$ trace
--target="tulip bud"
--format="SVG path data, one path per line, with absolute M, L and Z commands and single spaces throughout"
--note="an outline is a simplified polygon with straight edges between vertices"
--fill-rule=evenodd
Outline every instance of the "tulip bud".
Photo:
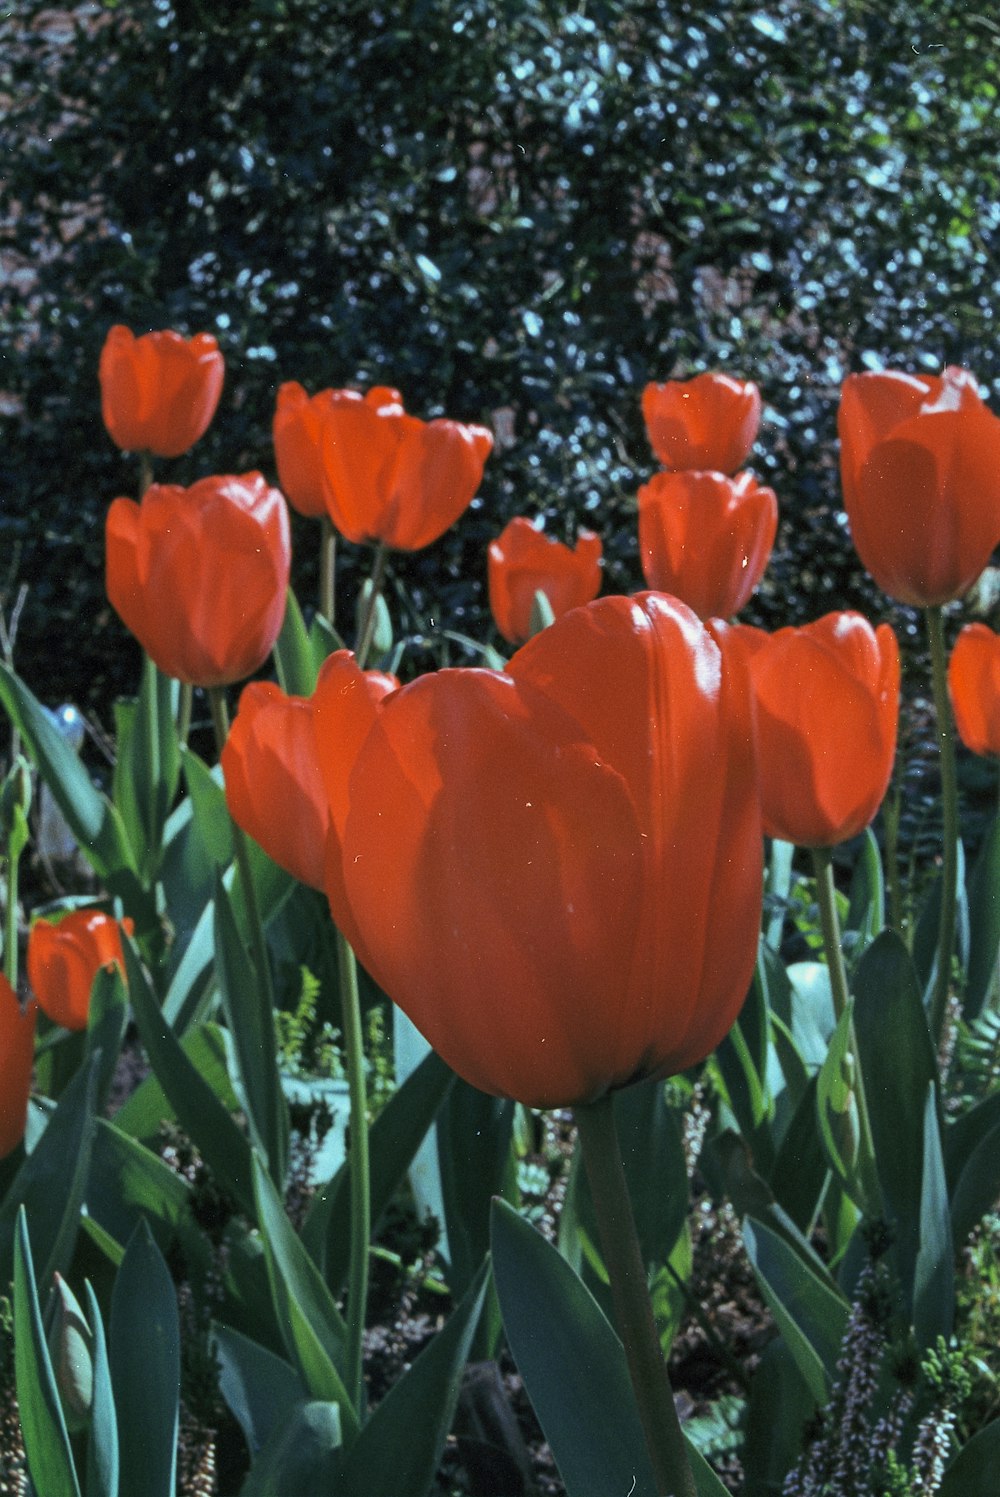
M 88 1421 L 93 1395 L 92 1333 L 79 1303 L 61 1276 L 57 1272 L 54 1276 L 56 1295 L 56 1310 L 48 1344 L 55 1377 L 60 1394 L 68 1428 L 72 1433 L 83 1429 Z

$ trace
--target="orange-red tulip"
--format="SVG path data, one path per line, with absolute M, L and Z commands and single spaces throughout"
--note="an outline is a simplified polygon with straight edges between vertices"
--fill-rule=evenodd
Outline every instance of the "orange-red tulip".
M 678 596 L 703 618 L 726 617 L 742 609 L 758 584 L 769 559 L 777 530 L 778 508 L 774 491 L 758 484 L 748 471 L 729 479 L 717 472 L 660 472 L 639 490 L 639 532 L 641 565 L 648 586 Z
M 131 935 L 135 926 L 129 918 L 120 923 L 103 912 L 81 908 L 56 921 L 40 918 L 31 927 L 27 952 L 27 968 L 30 985 L 43 1012 L 54 1022 L 70 1030 L 82 1030 L 87 1024 L 92 986 L 97 973 L 103 967 L 115 965 L 124 973 L 124 962 L 121 943 L 121 928 Z
M 912 606 L 935 606 L 962 596 L 976 581 L 1000 540 L 1000 421 L 983 403 L 972 374 L 951 366 L 939 377 L 918 377 L 894 371 L 849 376 L 843 385 L 838 419 L 844 499 L 855 547 L 866 568 L 886 593 Z
M 650 443 L 658 460 L 669 470 L 695 469 L 732 473 L 742 465 L 754 444 L 761 420 L 761 398 L 757 386 L 751 381 L 740 381 L 720 372 L 706 372 L 686 382 L 649 383 L 642 393 L 642 410 Z
M 273 647 L 283 622 L 290 565 L 289 519 L 284 499 L 258 472 L 245 475 L 203 478 L 188 489 L 170 485 L 151 485 L 140 503 L 121 497 L 111 505 L 106 522 L 106 585 L 110 603 L 162 672 L 187 683 L 210 687 L 240 681 L 258 669 Z
M 10 1154 L 24 1135 L 33 1064 L 37 1006 L 33 999 L 23 1011 L 7 977 L 0 972 L 0 1159 Z
M 127 451 L 147 451 L 167 459 L 184 453 L 204 434 L 217 408 L 224 377 L 223 357 L 213 336 L 201 333 L 188 340 L 173 331 L 152 332 L 136 338 L 128 328 L 120 325 L 110 328 L 101 354 L 99 368 L 104 423 L 115 444 Z
M 1000 637 L 983 623 L 970 623 L 962 629 L 956 641 L 949 663 L 948 684 L 957 727 L 963 743 L 973 752 L 980 755 L 1000 755 Z
M 575 548 L 570 548 L 545 535 L 525 518 L 519 517 L 510 521 L 501 534 L 488 548 L 488 580 L 490 607 L 499 632 L 511 644 L 523 643 L 531 633 L 531 615 L 536 592 L 545 593 L 555 617 L 593 600 L 600 591 L 602 544 L 597 534 L 585 529 L 579 532 Z
M 312 699 L 286 695 L 275 683 L 255 682 L 245 687 L 221 758 L 228 807 L 236 823 L 256 841 L 278 865 L 307 885 L 323 889 L 329 809 L 315 748 Z M 369 688 L 383 694 L 399 687 L 396 678 L 370 671 L 366 678 Z
M 318 518 L 326 513 L 325 491 L 322 462 L 321 433 L 327 414 L 331 408 L 346 401 L 362 401 L 361 393 L 348 389 L 326 389 L 310 397 L 300 383 L 290 382 L 279 387 L 273 427 L 273 438 L 280 487 L 291 505 L 302 515 Z M 374 387 L 362 398 L 375 409 L 391 405 L 402 407 L 402 398 L 397 390 L 386 387 Z
M 647 1076 L 663 1076 L 697 1063 L 724 1037 L 743 1001 L 755 960 L 761 903 L 761 835 L 749 680 L 744 666 L 690 610 L 672 598 L 651 595 L 603 598 L 563 615 L 516 653 L 505 672 L 443 669 L 376 701 L 351 655 L 334 655 L 315 698 L 317 749 L 332 811 L 326 886 L 333 916 L 367 968 L 458 1073 L 484 1091 L 540 1106 L 581 1104 Z
M 897 640 L 887 624 L 874 629 L 859 613 L 832 613 L 803 627 L 781 629 L 772 635 L 744 626 L 735 626 L 729 634 L 748 659 L 756 702 L 763 826 L 768 835 L 807 847 L 830 847 L 859 833 L 872 821 L 884 797 L 893 768 L 898 717 L 900 668 Z
M 492 448 L 493 438 L 487 428 L 441 419 L 425 422 L 406 414 L 400 404 L 357 399 L 340 402 L 327 411 L 319 438 L 326 508 L 336 531 L 353 542 L 375 541 L 396 550 L 420 550 L 439 538 L 468 507 L 481 481 L 484 463 Z

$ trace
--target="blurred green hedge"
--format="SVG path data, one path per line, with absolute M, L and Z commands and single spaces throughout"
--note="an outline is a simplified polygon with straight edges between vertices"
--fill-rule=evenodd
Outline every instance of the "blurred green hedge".
M 135 490 L 136 468 L 113 448 L 101 425 L 95 368 L 109 325 L 215 332 L 228 360 L 220 414 L 192 455 L 157 467 L 167 481 L 256 467 L 274 475 L 269 427 L 277 385 L 397 384 L 414 414 L 491 421 L 502 435 L 473 512 L 437 547 L 394 563 L 423 625 L 483 629 L 485 545 L 511 514 L 544 512 L 556 535 L 587 522 L 606 536 L 609 589 L 640 586 L 633 495 L 653 466 L 638 412 L 643 383 L 721 365 L 762 385 L 768 412 L 756 462 L 777 488 L 784 516 L 775 563 L 748 616 L 766 624 L 802 620 L 842 603 L 887 612 L 856 566 L 839 510 L 834 423 L 838 386 L 847 370 L 890 363 L 921 371 L 960 361 L 1000 389 L 992 310 L 998 295 L 998 24 L 963 0 L 728 0 L 583 0 L 574 8 L 544 0 L 252 0 L 227 8 L 208 0 L 105 0 L 57 12 L 40 0 L 23 0 L 0 19 L 0 148 L 5 166 L 0 220 L 0 597 L 8 610 L 21 581 L 30 584 L 16 656 L 22 671 L 51 702 L 69 696 L 105 712 L 112 695 L 133 685 L 138 652 L 103 602 L 102 521 L 109 499 Z M 296 583 L 311 599 L 317 534 L 297 524 Z M 346 597 L 360 570 L 344 556 Z

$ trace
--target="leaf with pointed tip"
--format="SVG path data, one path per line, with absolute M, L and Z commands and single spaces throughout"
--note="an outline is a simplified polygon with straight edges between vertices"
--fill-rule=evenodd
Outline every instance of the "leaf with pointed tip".
M 176 1295 L 167 1266 L 146 1224 L 141 1222 L 129 1240 L 112 1292 L 109 1344 L 109 1366 L 118 1423 L 121 1497 L 175 1497 L 177 1446 L 179 1424 L 180 1338 Z
M 86 1497 L 119 1497 L 119 1462 L 117 1421 L 103 1321 L 94 1291 L 88 1280 L 85 1284 L 88 1318 L 93 1336 L 93 1397 L 90 1415 L 90 1428 L 87 1451 L 87 1472 Z
M 25 1210 L 22 1206 L 17 1215 L 14 1246 L 14 1352 L 16 1385 L 27 1464 L 34 1490 L 44 1497 L 81 1497 L 67 1429 L 44 1332 L 33 1265 Z

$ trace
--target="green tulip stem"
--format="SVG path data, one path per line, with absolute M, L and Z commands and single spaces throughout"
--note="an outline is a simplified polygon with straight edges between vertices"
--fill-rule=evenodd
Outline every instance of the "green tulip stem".
M 177 724 L 177 735 L 179 744 L 182 748 L 187 746 L 191 727 L 193 700 L 193 688 L 190 683 L 180 682 Z
M 140 470 L 139 485 L 139 495 L 140 501 L 153 483 L 153 472 L 152 455 L 147 449 L 139 453 L 139 466 Z
M 902 766 L 900 765 L 895 783 L 882 806 L 885 849 L 885 863 L 890 925 L 900 936 L 904 936 L 904 911 L 899 866 L 899 831 L 902 803 Z
M 251 871 L 248 840 L 241 827 L 230 817 L 234 852 L 244 901 L 249 932 L 252 958 L 265 994 L 273 1008 L 273 989 L 263 924 Z M 229 728 L 228 712 L 223 687 L 210 687 L 208 694 L 217 749 L 220 756 L 227 740 Z
M 849 987 L 843 953 L 833 871 L 832 849 L 824 847 L 811 848 L 823 942 L 828 966 L 835 1019 L 839 1022 L 848 1006 Z M 881 1199 L 875 1162 L 874 1149 L 859 1053 L 853 1023 L 850 1028 L 849 1047 L 854 1066 L 854 1094 L 858 1113 L 859 1137 L 858 1171 L 865 1199 L 874 1214 Z
M 321 518 L 320 566 L 319 583 L 319 611 L 331 626 L 334 626 L 336 553 L 336 533 L 328 515 L 324 514 Z
M 345 1060 L 349 1090 L 350 1116 L 348 1159 L 350 1190 L 350 1243 L 345 1345 L 346 1389 L 354 1408 L 360 1409 L 363 1384 L 363 1340 L 367 1303 L 371 1212 L 367 1109 L 362 1023 L 356 960 L 352 949 L 342 934 L 337 931 L 338 969 L 341 999 Z
M 935 1045 L 940 1041 L 944 1026 L 951 976 L 951 963 L 955 939 L 958 872 L 957 848 L 958 830 L 958 803 L 955 747 L 947 685 L 947 661 L 942 610 L 938 605 L 924 610 L 931 657 L 932 684 L 937 726 L 942 791 L 943 849 L 940 916 L 933 990 L 929 1007 L 931 1032 Z
M 696 1487 L 655 1324 L 617 1137 L 611 1094 L 597 1101 L 576 1107 L 574 1112 L 597 1217 L 600 1238 L 610 1282 L 618 1330 L 622 1340 L 655 1477 L 658 1497 L 696 1497 Z
M 370 581 L 370 593 L 356 652 L 358 666 L 364 670 L 373 640 L 377 616 L 377 605 L 383 589 L 388 549 L 384 543 L 379 543 L 375 555 Z
M 18 932 L 17 913 L 20 851 L 13 834 L 8 833 L 7 879 L 3 963 L 3 970 L 12 990 L 16 993 L 18 977 Z

